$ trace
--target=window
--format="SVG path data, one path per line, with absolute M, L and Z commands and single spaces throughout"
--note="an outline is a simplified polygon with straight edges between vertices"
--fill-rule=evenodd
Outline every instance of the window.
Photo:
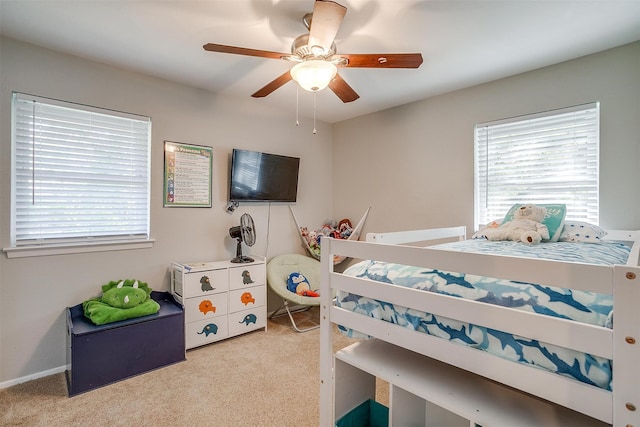
M 11 248 L 6 250 L 10 257 L 13 248 L 92 246 L 119 243 L 148 242 L 150 234 L 150 142 L 151 122 L 149 118 L 49 99 L 14 93 L 12 108 L 12 187 Z
M 475 125 L 475 227 L 503 217 L 510 207 L 515 203 L 565 203 L 567 207 L 567 219 L 578 220 L 598 224 L 599 146 L 599 103 L 585 105 Z

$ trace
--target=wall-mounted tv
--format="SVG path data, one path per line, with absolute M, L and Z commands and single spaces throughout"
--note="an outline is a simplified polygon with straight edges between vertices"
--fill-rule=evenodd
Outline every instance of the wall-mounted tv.
M 246 150 L 233 149 L 231 162 L 229 196 L 231 202 L 255 201 L 286 202 L 295 202 L 297 198 L 298 175 L 299 169 L 299 158 Z

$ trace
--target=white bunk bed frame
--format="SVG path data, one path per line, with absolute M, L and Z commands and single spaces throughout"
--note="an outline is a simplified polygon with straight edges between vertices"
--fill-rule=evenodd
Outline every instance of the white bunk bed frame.
M 368 234 L 366 242 L 326 239 L 321 242 L 320 427 L 332 426 L 360 398 L 341 395 L 336 383 L 343 384 L 347 381 L 335 375 L 336 366 L 345 360 L 380 377 L 401 378 L 401 373 L 387 368 L 384 354 L 372 354 L 378 346 L 380 352 L 391 353 L 397 349 L 407 349 L 424 356 L 425 362 L 450 365 L 470 376 L 457 392 L 469 387 L 475 391 L 475 400 L 463 402 L 461 395 L 449 400 L 436 398 L 436 391 L 416 391 L 415 388 L 444 388 L 448 382 L 436 383 L 435 376 L 446 371 L 437 367 L 422 380 L 422 385 L 411 384 L 411 378 L 404 378 L 403 389 L 411 388 L 427 402 L 431 402 L 480 425 L 575 425 L 570 414 L 584 415 L 617 427 L 640 427 L 640 235 L 640 231 L 608 230 L 607 240 L 634 242 L 627 265 L 604 266 L 459 252 L 412 246 L 407 244 L 440 239 L 466 239 L 466 227 L 377 234 Z M 356 259 L 370 259 L 416 266 L 609 294 L 614 297 L 615 327 L 610 329 L 473 301 L 347 276 L 336 271 L 332 262 L 335 256 L 345 256 Z M 538 340 L 613 360 L 612 392 L 533 367 L 505 360 L 494 355 L 336 307 L 331 296 L 338 290 L 345 291 Z M 356 330 L 378 339 L 361 341 L 335 354 L 333 346 L 334 323 Z M 484 391 L 501 385 L 509 392 L 528 397 L 524 404 L 506 404 L 504 410 L 496 410 L 496 399 L 483 399 Z M 545 424 L 527 421 L 536 402 L 552 407 Z M 488 406 L 486 400 L 491 400 L 492 409 Z M 405 377 L 415 375 L 405 371 Z M 450 390 L 442 393 L 456 394 Z

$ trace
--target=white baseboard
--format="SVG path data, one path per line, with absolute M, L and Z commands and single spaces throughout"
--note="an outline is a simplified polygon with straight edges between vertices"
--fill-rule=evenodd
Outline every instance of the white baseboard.
M 25 376 L 11 380 L 0 382 L 0 390 L 16 385 L 26 382 L 41 378 L 66 371 L 70 367 L 67 365 L 59 367 Z

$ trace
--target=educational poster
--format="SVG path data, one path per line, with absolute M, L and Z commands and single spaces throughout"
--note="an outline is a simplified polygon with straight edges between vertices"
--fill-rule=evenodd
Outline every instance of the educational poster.
M 164 154 L 164 207 L 212 207 L 212 181 L 213 151 L 211 147 L 165 141 Z

